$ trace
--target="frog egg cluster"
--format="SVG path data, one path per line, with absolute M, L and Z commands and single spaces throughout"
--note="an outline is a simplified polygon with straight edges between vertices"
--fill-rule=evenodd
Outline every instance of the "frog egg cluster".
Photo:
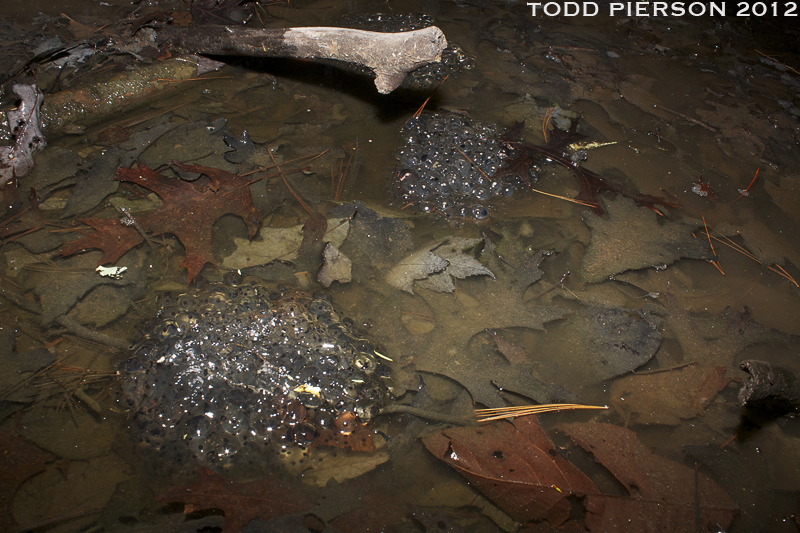
M 180 467 L 197 463 L 215 469 L 261 461 L 267 452 L 311 444 L 321 430 L 336 428 L 341 420 L 369 421 L 390 398 L 389 373 L 382 356 L 368 340 L 358 335 L 349 319 L 340 317 L 325 294 L 311 295 L 288 288 L 270 291 L 260 284 L 211 284 L 196 291 L 161 296 L 159 317 L 120 368 L 121 382 L 134 433 L 144 445 Z
M 472 122 L 465 118 L 453 115 L 443 115 L 423 113 L 417 118 L 413 118 L 404 124 L 401 134 L 405 143 L 395 154 L 399 164 L 393 184 L 405 204 L 414 204 L 424 213 L 439 213 L 444 215 L 481 220 L 489 215 L 488 206 L 495 197 L 511 197 L 519 186 L 518 180 L 511 176 L 501 179 L 493 179 L 493 175 L 501 166 L 505 153 L 499 144 L 495 124 Z

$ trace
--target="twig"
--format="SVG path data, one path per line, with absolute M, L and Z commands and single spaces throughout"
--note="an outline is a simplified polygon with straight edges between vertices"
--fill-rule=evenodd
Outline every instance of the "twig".
M 130 344 L 122 339 L 116 338 L 90 329 L 80 324 L 75 320 L 65 315 L 61 315 L 54 320 L 78 337 L 82 338 L 107 346 L 121 350 L 129 350 Z
M 457 425 L 474 425 L 477 421 L 473 418 L 467 418 L 429 411 L 411 406 L 399 404 L 387 406 L 380 410 L 379 414 L 390 414 L 399 413 L 408 414 L 429 420 Z
M 711 126 L 706 123 L 684 114 L 654 103 L 654 107 L 660 108 L 683 118 L 710 131 L 715 132 L 718 130 Z

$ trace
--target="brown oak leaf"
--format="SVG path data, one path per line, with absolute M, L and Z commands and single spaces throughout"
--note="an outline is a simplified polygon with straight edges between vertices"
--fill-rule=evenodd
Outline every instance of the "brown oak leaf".
M 633 432 L 622 427 L 601 423 L 559 424 L 558 429 L 570 437 L 573 442 L 592 453 L 597 461 L 607 468 L 626 489 L 628 496 L 597 494 L 589 494 L 585 502 L 587 513 L 585 524 L 589 531 L 614 532 L 642 532 L 707 531 L 714 527 L 726 529 L 738 511 L 736 504 L 722 488 L 706 475 L 686 466 L 654 454 L 642 444 Z
M 310 508 L 311 504 L 274 477 L 245 483 L 232 482 L 206 468 L 199 468 L 199 478 L 196 484 L 172 487 L 156 498 L 160 501 L 169 502 L 185 502 L 185 514 L 201 510 L 212 509 L 221 509 L 225 515 L 223 533 L 237 533 L 251 521 L 255 519 L 266 521 L 282 516 L 301 512 Z
M 227 214 L 239 215 L 244 221 L 248 230 L 248 236 L 252 238 L 259 229 L 261 218 L 252 201 L 247 179 L 229 172 L 199 165 L 185 165 L 174 161 L 176 166 L 187 172 L 203 174 L 208 177 L 208 185 L 165 177 L 140 162 L 136 169 L 119 167 L 116 180 L 137 184 L 158 194 L 164 203 L 155 211 L 137 216 L 138 223 L 145 231 L 154 235 L 169 233 L 175 235 L 185 247 L 186 255 L 182 264 L 188 271 L 187 283 L 191 282 L 207 263 L 215 264 L 212 249 L 212 228 L 216 220 Z M 135 238 L 136 230 L 123 225 L 117 221 L 106 222 L 101 219 L 86 219 L 85 222 L 97 230 L 94 234 L 67 244 L 62 249 L 59 255 L 66 256 L 77 251 L 93 248 L 102 249 L 104 253 L 100 264 L 114 261 L 142 241 L 141 237 Z
M 553 525 L 558 525 L 569 519 L 570 509 L 569 496 L 600 493 L 590 479 L 557 452 L 555 447 L 534 416 L 517 418 L 513 423 L 503 422 L 477 427 L 452 428 L 424 438 L 423 442 L 431 453 L 457 470 L 472 484 L 510 516 L 519 521 L 541 520 L 546 519 Z
M 134 227 L 123 225 L 120 219 L 86 218 L 79 221 L 95 229 L 94 233 L 78 240 L 66 243 L 60 250 L 59 255 L 66 257 L 80 251 L 94 248 L 102 250 L 103 254 L 99 260 L 98 265 L 114 263 L 128 251 L 142 242 L 143 238 Z

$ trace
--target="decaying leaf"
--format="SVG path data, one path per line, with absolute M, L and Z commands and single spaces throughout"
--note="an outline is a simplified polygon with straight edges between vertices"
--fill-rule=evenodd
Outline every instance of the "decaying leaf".
M 318 274 L 318 280 L 323 287 L 327 288 L 335 281 L 342 283 L 349 283 L 352 279 L 352 262 L 332 244 L 328 242 L 323 251 L 323 265 Z
M 302 476 L 302 481 L 324 488 L 331 480 L 340 483 L 358 477 L 374 469 L 389 460 L 389 454 L 385 451 L 379 451 L 371 453 L 361 452 L 346 452 L 323 449 L 315 449 L 304 463 L 301 470 L 298 474 Z
M 583 212 L 583 220 L 591 229 L 591 241 L 581 262 L 580 274 L 586 282 L 599 282 L 624 271 L 653 267 L 663 267 L 681 258 L 712 259 L 713 255 L 706 240 L 694 237 L 693 232 L 704 225 L 701 221 L 687 222 L 676 222 L 661 219 L 652 211 L 639 208 L 632 200 L 625 198 L 619 198 L 607 203 L 608 215 L 605 219 L 593 213 Z
M 776 264 L 785 265 L 788 258 L 795 266 L 800 265 L 800 256 L 795 247 L 783 236 L 768 228 L 760 221 L 751 220 L 744 224 L 740 225 L 725 223 L 717 225 L 714 230 L 727 237 L 741 236 L 744 243 L 744 247 L 748 250 L 765 266 Z
M 559 424 L 558 429 L 569 436 L 571 440 L 594 455 L 595 459 L 609 470 L 628 492 L 628 496 L 589 494 L 585 501 L 587 512 L 585 523 L 589 531 L 606 532 L 665 532 L 707 530 L 717 526 L 726 529 L 738 511 L 736 504 L 722 488 L 707 476 L 683 465 L 654 454 L 643 445 L 632 431 L 613 425 L 601 423 Z
M 204 468 L 198 468 L 199 480 L 191 485 L 172 487 L 156 498 L 160 501 L 169 502 L 182 502 L 186 504 L 185 513 L 207 509 L 221 509 L 225 514 L 224 533 L 237 533 L 252 520 L 258 518 L 265 520 L 306 510 L 311 506 L 302 496 L 296 493 L 276 478 L 270 478 L 244 483 L 233 482 Z
M 38 296 L 42 311 L 41 319 L 43 324 L 49 325 L 53 320 L 69 311 L 79 299 L 83 298 L 97 286 L 103 285 L 120 288 L 121 293 L 137 298 L 145 288 L 146 282 L 145 254 L 139 250 L 119 260 L 118 266 L 126 267 L 125 274 L 118 279 L 101 276 L 95 269 L 98 263 L 98 253 L 94 252 L 65 259 L 57 265 L 64 270 L 53 276 L 53 271 L 37 273 L 35 277 L 36 283 L 35 291 Z M 130 306 L 130 300 L 126 300 L 125 306 L 117 310 L 123 312 Z M 86 238 L 91 240 L 95 234 Z
M 517 141 L 525 122 L 517 122 L 502 136 L 501 143 L 513 153 L 494 175 L 494 179 L 509 175 L 518 177 L 525 185 L 531 182 L 531 172 L 538 160 L 552 161 L 569 169 L 579 182 L 580 192 L 574 199 L 579 202 L 591 207 L 597 215 L 603 214 L 604 210 L 599 198 L 599 191 L 604 190 L 613 191 L 655 211 L 657 205 L 678 207 L 661 197 L 630 192 L 624 188 L 574 162 L 564 155 L 564 148 L 583 137 L 576 132 L 578 120 L 572 122 L 570 129 L 566 131 L 555 128 L 551 133 L 548 142 L 543 146 Z
M 446 260 L 432 253 L 428 247 L 413 253 L 404 259 L 389 271 L 385 278 L 388 284 L 396 288 L 413 294 L 413 285 L 415 280 L 423 279 L 427 278 L 430 274 L 441 272 L 447 267 L 448 263 Z
M 779 185 L 769 181 L 765 181 L 764 186 L 774 203 L 795 220 L 800 221 L 800 213 L 797 212 L 796 206 L 800 205 L 800 176 L 793 174 L 782 174 L 779 177 Z
M 210 181 L 207 187 L 195 182 L 166 178 L 143 164 L 135 169 L 119 167 L 117 179 L 139 185 L 156 193 L 165 202 L 160 209 L 138 216 L 138 223 L 146 231 L 156 235 L 170 233 L 179 238 L 187 251 L 182 265 L 188 270 L 187 283 L 192 281 L 206 263 L 215 264 L 212 248 L 212 230 L 214 222 L 226 214 L 240 215 L 248 228 L 248 236 L 252 238 L 258 230 L 261 218 L 253 204 L 246 179 L 232 173 L 213 168 L 175 163 L 181 170 L 206 175 Z M 120 248 L 117 242 L 119 227 L 108 227 L 103 225 L 92 235 L 66 245 L 60 255 L 65 256 L 81 249 L 101 247 L 105 254 L 119 256 L 142 240 L 134 243 L 129 231 L 123 234 L 128 241 Z
M 55 456 L 40 449 L 18 436 L 2 431 L 0 435 L 0 449 L 4 450 L 4 458 L 0 465 L 0 477 L 3 481 L 0 485 L 0 521 L 10 530 L 14 530 L 16 522 L 13 517 L 12 511 L 14 496 L 18 488 L 30 477 L 44 469 L 46 464 L 54 460 Z
M 287 228 L 277 228 L 265 227 L 261 229 L 254 240 L 234 238 L 236 249 L 232 254 L 223 259 L 223 267 L 230 269 L 238 269 L 266 264 L 277 259 L 291 261 L 297 258 L 303 238 L 303 224 Z M 328 227 L 332 229 L 322 238 L 324 242 L 328 242 L 339 248 L 347 237 L 350 225 L 346 219 L 335 218 L 327 221 Z
M 677 425 L 683 420 L 692 418 L 701 414 L 718 393 L 731 381 L 731 377 L 724 377 L 725 366 L 705 367 L 693 365 L 680 368 L 642 375 L 632 375 L 621 378 L 613 383 L 610 391 L 611 405 L 625 420 L 640 424 L 654 424 Z
M 416 370 L 446 376 L 458 382 L 469 391 L 474 402 L 490 407 L 504 406 L 501 390 L 517 393 L 540 403 L 577 402 L 577 396 L 560 387 L 541 382 L 532 375 L 533 364 L 512 365 L 499 356 L 493 358 L 471 353 L 468 347 L 470 341 L 477 333 L 511 327 L 542 330 L 545 323 L 559 319 L 568 314 L 569 310 L 556 307 L 532 307 L 523 300 L 526 288 L 541 277 L 542 273 L 538 266 L 544 256 L 541 252 L 524 259 L 514 272 L 498 274 L 498 280 L 483 279 L 467 288 L 460 288 L 458 294 L 453 295 L 421 290 L 421 295 L 436 318 L 437 327 L 431 331 L 428 347 L 415 358 Z
M 660 348 L 662 339 L 661 318 L 647 311 L 616 307 L 587 307 L 578 310 L 548 329 L 548 334 L 541 337 L 536 348 L 548 356 L 542 357 L 538 369 L 538 378 L 566 385 L 571 382 L 592 383 L 616 377 L 637 369 L 652 359 Z M 568 344 L 562 341 L 568 337 Z
M 751 317 L 747 308 L 740 312 L 728 307 L 719 316 L 697 316 L 679 306 L 674 295 L 667 291 L 665 295 L 669 310 L 666 324 L 683 350 L 685 362 L 696 362 L 704 366 L 730 366 L 739 352 L 750 346 L 759 343 L 784 344 L 797 337 L 766 327 Z
M 452 428 L 423 438 L 423 443 L 433 455 L 454 468 L 479 490 L 513 518 L 519 521 L 542 520 L 546 519 L 554 525 L 559 525 L 569 518 L 570 509 L 569 496 L 599 493 L 593 482 L 556 451 L 555 447 L 534 416 L 518 418 L 513 423 L 503 422 L 474 427 Z
M 486 275 L 494 277 L 493 273 L 476 259 L 463 252 L 482 241 L 477 238 L 450 237 L 446 240 L 435 243 L 413 253 L 404 259 L 389 271 L 386 277 L 387 283 L 396 288 L 413 294 L 413 287 L 415 280 L 420 287 L 439 292 L 452 292 L 456 289 L 451 278 L 463 279 L 469 276 Z

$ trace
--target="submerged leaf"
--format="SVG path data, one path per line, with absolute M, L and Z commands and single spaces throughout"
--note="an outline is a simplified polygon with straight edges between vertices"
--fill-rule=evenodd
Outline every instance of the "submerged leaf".
M 318 280 L 323 287 L 327 288 L 335 281 L 342 283 L 349 283 L 352 278 L 352 262 L 332 244 L 328 242 L 323 251 L 323 264 L 318 274 Z
M 191 485 L 171 487 L 156 498 L 161 502 L 183 502 L 187 504 L 185 512 L 191 512 L 195 510 L 220 509 L 225 513 L 225 524 L 222 533 L 234 533 L 239 531 L 255 518 L 266 520 L 285 515 L 301 512 L 311 507 L 310 503 L 289 488 L 276 478 L 270 478 L 244 483 L 240 483 L 229 481 L 207 469 L 199 468 L 199 480 Z
M 487 275 L 494 278 L 494 274 L 476 259 L 463 252 L 479 243 L 483 239 L 475 238 L 451 237 L 446 240 L 428 246 L 408 256 L 390 270 L 386 278 L 387 283 L 396 288 L 413 294 L 413 287 L 415 280 L 420 280 L 418 286 L 438 292 L 452 292 L 456 289 L 451 278 L 463 279 L 470 276 Z
M 423 443 L 434 456 L 453 467 L 479 490 L 513 518 L 519 521 L 542 520 L 546 519 L 554 525 L 559 525 L 569 518 L 570 504 L 567 498 L 573 495 L 582 496 L 599 492 L 592 481 L 556 451 L 555 447 L 534 416 L 517 419 L 513 423 L 503 422 L 477 427 L 452 428 L 424 438 Z
M 599 282 L 624 271 L 651 267 L 662 267 L 674 262 L 681 258 L 704 259 L 714 259 L 706 239 L 697 239 L 692 233 L 703 226 L 702 221 L 680 222 L 660 219 L 653 211 L 639 209 L 631 199 L 619 198 L 607 204 L 609 212 L 607 218 L 602 218 L 592 213 L 584 212 L 583 220 L 591 229 L 591 240 L 581 263 L 581 275 L 586 282 Z
M 645 194 L 633 193 L 574 162 L 563 155 L 565 147 L 583 137 L 576 132 L 577 119 L 568 131 L 554 129 L 547 143 L 541 146 L 517 141 L 517 137 L 521 134 L 525 122 L 517 122 L 500 140 L 513 153 L 493 176 L 494 180 L 509 175 L 519 177 L 523 183 L 530 184 L 530 175 L 538 160 L 545 159 L 559 164 L 569 169 L 578 180 L 581 191 L 573 200 L 593 206 L 594 213 L 600 215 L 605 212 L 599 198 L 599 190 L 610 190 L 632 199 L 641 205 L 657 211 L 656 205 L 678 207 L 662 197 L 657 197 Z
M 726 529 L 738 511 L 736 504 L 722 488 L 707 476 L 683 465 L 654 454 L 640 442 L 632 431 L 614 425 L 599 423 L 559 424 L 558 429 L 569 436 L 572 441 L 594 455 L 596 460 L 608 469 L 626 489 L 628 496 L 589 494 L 585 503 L 588 513 L 585 522 L 590 531 L 607 532 L 643 532 L 707 531 L 716 526 Z
M 191 282 L 207 262 L 215 264 L 212 248 L 212 229 L 215 221 L 228 213 L 241 216 L 248 230 L 248 236 L 252 238 L 258 230 L 261 218 L 253 203 L 247 180 L 239 176 L 222 170 L 196 165 L 186 165 L 175 163 L 181 170 L 206 175 L 210 184 L 205 187 L 196 182 L 167 178 L 140 163 L 137 169 L 119 168 L 117 179 L 139 185 L 156 193 L 165 202 L 158 210 L 138 216 L 138 223 L 146 231 L 155 235 L 170 233 L 178 237 L 187 251 L 182 265 L 188 270 L 187 283 Z M 97 219 L 90 219 L 86 223 L 95 224 L 97 230 L 94 234 L 66 245 L 61 252 L 62 257 L 79 250 L 98 247 L 104 250 L 103 261 L 109 261 L 111 257 L 118 257 L 142 241 L 134 236 L 135 229 L 108 222 L 101 222 Z M 119 244 L 118 239 L 122 239 L 125 244 Z
M 723 376 L 726 367 L 703 367 L 693 365 L 682 368 L 641 375 L 634 375 L 623 377 L 612 384 L 610 394 L 612 407 L 627 421 L 642 424 L 655 424 L 678 425 L 681 420 L 695 417 L 701 414 L 718 393 L 730 382 L 732 378 Z
M 393 287 L 413 294 L 413 285 L 415 280 L 424 279 L 433 273 L 441 272 L 448 266 L 448 262 L 444 259 L 432 253 L 428 247 L 413 253 L 404 259 L 389 271 L 385 278 L 387 283 Z

